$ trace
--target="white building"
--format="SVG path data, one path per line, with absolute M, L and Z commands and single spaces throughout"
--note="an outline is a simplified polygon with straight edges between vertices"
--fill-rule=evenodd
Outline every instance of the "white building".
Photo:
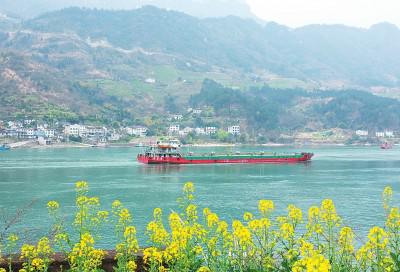
M 85 137 L 87 132 L 86 130 L 86 126 L 81 125 L 77 124 L 73 124 L 75 125 L 66 125 L 64 128 L 64 134 L 67 136 L 72 136 L 76 137 L 80 136 L 81 137 Z
M 369 132 L 368 134 L 368 131 L 362 130 L 357 130 L 356 133 L 357 136 L 368 136 Z
M 205 130 L 205 134 L 207 135 L 211 135 L 216 133 L 217 129 L 216 127 L 206 127 Z
M 197 127 L 196 129 L 195 127 L 195 133 L 199 135 L 205 135 L 206 133 L 204 128 Z
M 22 128 L 23 126 L 24 125 L 20 122 L 18 122 L 8 121 L 7 124 L 8 127 L 12 129 Z
M 47 143 L 46 139 L 44 137 L 40 136 L 38 138 L 38 144 L 41 145 L 46 145 Z
M 152 84 L 153 84 L 157 81 L 153 78 L 146 78 L 145 81 L 145 83 Z
M 190 127 L 185 127 L 183 130 L 179 131 L 179 135 L 181 136 L 185 136 L 194 131 L 194 129 Z
M 5 132 L 5 137 L 17 138 L 19 135 L 19 133 L 17 129 L 6 129 Z
M 177 121 L 182 120 L 183 116 L 184 115 L 174 115 L 173 114 L 172 119 Z
M 16 130 L 17 132 L 18 138 L 27 139 L 35 139 L 37 135 L 36 134 L 36 129 L 32 128 L 20 128 Z
M 195 130 L 191 127 L 186 127 L 182 130 L 188 133 L 192 132 Z
M 385 137 L 385 132 L 376 132 L 375 135 L 377 137 Z
M 23 121 L 23 124 L 26 125 L 30 125 L 34 122 L 36 121 L 32 119 L 27 119 Z
M 394 136 L 394 132 L 392 131 L 385 131 L 385 136 L 391 138 L 395 137 Z
M 237 126 L 232 126 L 228 127 L 228 133 L 232 134 L 233 135 L 240 135 L 240 126 L 236 125 Z
M 111 141 L 119 141 L 121 137 L 121 135 L 115 132 L 111 133 L 111 134 L 108 139 Z
M 55 136 L 55 129 L 54 129 L 47 128 L 42 130 L 44 133 L 46 138 L 54 138 Z
M 170 125 L 168 129 L 168 132 L 171 134 L 175 134 L 179 132 L 180 130 L 180 126 L 178 125 Z
M 201 114 L 202 112 L 202 110 L 200 109 L 194 109 L 193 112 L 193 114 Z
M 148 128 L 146 127 L 140 126 L 137 126 L 133 127 L 126 127 L 125 130 L 128 135 L 133 136 L 145 137 L 147 134 Z
M 96 138 L 103 138 L 106 136 L 107 132 L 107 128 L 103 127 L 95 126 L 87 126 L 86 129 L 86 134 L 82 136 L 85 136 L 83 137 Z

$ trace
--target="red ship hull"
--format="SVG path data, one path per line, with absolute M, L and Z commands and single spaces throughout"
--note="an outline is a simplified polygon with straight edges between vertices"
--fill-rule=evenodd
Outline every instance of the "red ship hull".
M 150 157 L 140 154 L 137 158 L 138 161 L 145 164 L 223 164 L 237 163 L 244 164 L 251 163 L 249 164 L 264 163 L 294 163 L 301 162 L 310 161 L 313 155 L 312 153 L 302 153 L 301 156 L 278 158 L 280 157 L 268 158 L 243 158 L 215 159 L 193 159 L 181 157 L 182 158 L 172 157 Z

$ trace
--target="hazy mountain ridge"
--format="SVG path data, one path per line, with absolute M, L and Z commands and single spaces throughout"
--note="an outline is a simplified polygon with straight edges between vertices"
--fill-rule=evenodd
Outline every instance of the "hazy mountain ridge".
M 398 86 L 400 75 L 400 59 L 393 56 L 400 51 L 400 30 L 395 26 L 388 24 L 376 25 L 367 30 L 339 25 L 313 25 L 296 29 L 292 29 L 272 23 L 268 24 L 264 27 L 252 21 L 233 17 L 206 19 L 201 20 L 178 12 L 161 10 L 153 7 L 146 7 L 141 9 L 130 11 L 104 11 L 73 8 L 47 14 L 26 22 L 24 26 L 36 31 L 53 32 L 69 32 L 76 33 L 82 38 L 104 39 L 113 45 L 127 49 L 138 47 L 200 59 L 208 63 L 236 68 L 248 71 L 263 69 L 279 75 L 317 81 L 338 80 L 348 84 L 370 86 L 379 85 Z
M 116 0 L 112 1 L 90 0 L 83 1 L 77 0 L 59 0 L 55 1 L 49 0 L 32 0 L 28 1 L 22 0 L 2 0 L 0 11 L 13 14 L 18 15 L 24 18 L 32 18 L 40 15 L 44 13 L 71 7 L 81 7 L 114 10 L 129 10 L 138 8 L 145 5 L 152 5 L 162 8 L 180 11 L 198 17 L 221 17 L 233 15 L 245 18 L 251 18 L 259 20 L 250 10 L 250 8 L 245 0 L 229 0 L 229 2 L 225 0 Z

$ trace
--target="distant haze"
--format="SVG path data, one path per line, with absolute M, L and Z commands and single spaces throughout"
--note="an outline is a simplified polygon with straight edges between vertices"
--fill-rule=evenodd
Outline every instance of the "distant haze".
M 274 21 L 292 27 L 297 27 L 312 24 L 343 24 L 351 26 L 365 27 L 367 28 L 374 24 L 381 22 L 390 22 L 400 26 L 400 0 L 246 0 L 251 7 L 252 12 L 261 18 L 267 21 Z
M 352 26 L 367 28 L 374 24 L 381 22 L 389 22 L 400 26 L 400 0 L 394 0 L 275 0 L 112 0 L 28 0 L 0 0 L 0 12 L 16 15 L 26 18 L 31 18 L 46 12 L 57 10 L 62 8 L 74 6 L 107 9 L 134 9 L 146 5 L 153 5 L 158 7 L 180 11 L 190 15 L 202 18 L 207 17 L 219 17 L 231 15 L 265 21 L 272 21 L 292 27 L 298 27 L 311 24 L 342 24 Z
M 223 16 L 234 15 L 246 18 L 255 18 L 245 0 L 115 0 L 111 1 L 107 0 L 28 0 L 0 0 L 0 11 L 28 18 L 37 16 L 44 12 L 52 11 L 67 7 L 76 6 L 83 7 L 107 9 L 134 9 L 146 5 L 153 5 L 158 7 L 180 11 L 198 17 L 219 17 Z

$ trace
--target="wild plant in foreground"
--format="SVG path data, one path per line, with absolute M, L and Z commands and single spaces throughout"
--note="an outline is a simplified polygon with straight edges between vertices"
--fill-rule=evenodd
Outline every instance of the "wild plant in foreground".
M 20 258 L 24 261 L 22 271 L 19 272 L 42 272 L 47 271 L 52 259 L 53 251 L 50 245 L 50 240 L 46 237 L 41 238 L 37 244 L 37 246 L 28 244 L 24 244 L 21 249 L 21 254 Z
M 121 272 L 125 272 L 136 271 L 137 266 L 136 263 L 136 257 L 139 249 L 139 245 L 136 236 L 136 228 L 132 224 L 132 218 L 129 210 L 124 207 L 120 201 L 117 200 L 112 203 L 112 211 L 113 219 L 115 226 L 115 231 L 117 238 L 118 242 L 116 246 L 116 251 L 117 267 L 115 267 L 115 271 Z
M 8 257 L 6 257 L 6 262 L 8 265 L 9 271 L 11 271 L 13 257 L 17 248 L 17 243 L 19 239 L 19 237 L 15 234 L 11 234 L 6 238 L 5 245 L 1 245 L 0 243 L 0 265 L 3 261 L 2 254 L 3 254 Z
M 244 213 L 243 220 L 233 220 L 231 227 L 208 208 L 203 209 L 203 217 L 200 221 L 197 212 L 197 207 L 194 202 L 194 187 L 192 183 L 187 183 L 184 187 L 183 196 L 178 199 L 180 206 L 180 211 L 171 213 L 169 217 L 169 230 L 164 226 L 161 209 L 157 208 L 154 212 L 154 220 L 148 224 L 147 234 L 153 246 L 145 250 L 145 261 L 149 266 L 149 271 L 162 271 L 168 267 L 169 271 L 290 271 L 298 272 L 305 271 L 399 271 L 400 223 L 400 216 L 398 208 L 391 207 L 391 189 L 385 189 L 384 198 L 384 206 L 387 211 L 387 220 L 385 228 L 375 227 L 371 229 L 366 242 L 356 251 L 354 241 L 355 233 L 349 226 L 343 225 L 342 219 L 338 215 L 333 201 L 329 199 L 323 200 L 320 206 L 314 206 L 309 209 L 307 219 L 304 220 L 302 210 L 293 205 L 289 205 L 286 216 L 273 217 L 274 203 L 270 200 L 260 200 L 259 205 L 259 216 L 248 212 Z
M 67 256 L 70 266 L 70 271 L 83 272 L 99 271 L 105 254 L 103 250 L 94 248 L 95 243 L 95 239 L 99 237 L 99 229 L 102 223 L 107 222 L 108 212 L 100 209 L 100 202 L 98 197 L 88 197 L 88 184 L 83 181 L 78 181 L 75 186 L 76 194 L 76 212 L 74 220 L 72 224 L 72 229 L 76 232 L 69 233 L 59 212 L 59 206 L 57 202 L 53 201 L 48 203 L 49 214 L 53 217 L 54 223 L 53 229 L 55 233 L 55 242 L 60 250 Z
M 393 206 L 393 193 L 390 187 L 385 188 L 383 195 L 383 207 L 386 217 L 385 225 L 372 227 L 365 242 L 356 247 L 355 240 L 356 235 L 352 229 L 343 223 L 332 200 L 324 199 L 319 206 L 311 206 L 306 216 L 301 209 L 293 205 L 287 206 L 287 214 L 283 216 L 274 216 L 275 204 L 270 200 L 259 200 L 257 213 L 244 212 L 243 219 L 234 219 L 230 225 L 207 207 L 200 213 L 194 198 L 195 187 L 190 181 L 184 185 L 182 195 L 178 200 L 179 210 L 171 212 L 165 219 L 161 208 L 154 209 L 153 218 L 149 223 L 145 233 L 151 246 L 143 249 L 145 269 L 151 272 L 169 271 L 174 272 L 246 272 L 261 271 L 312 272 L 316 271 L 359 272 L 391 272 L 400 271 L 400 209 Z M 68 259 L 72 272 L 100 271 L 105 252 L 95 247 L 95 241 L 101 237 L 99 225 L 112 221 L 117 239 L 116 250 L 116 265 L 113 270 L 120 272 L 137 271 L 137 254 L 139 250 L 136 229 L 132 223 L 132 215 L 119 200 L 113 202 L 111 212 L 111 221 L 108 220 L 108 212 L 100 209 L 100 200 L 95 197 L 89 197 L 87 182 L 77 182 L 76 187 L 76 213 L 71 229 L 65 222 L 57 202 L 51 200 L 47 205 L 49 213 L 53 219 L 53 227 L 54 239 L 42 238 L 36 245 L 24 244 L 21 249 L 21 258 L 24 262 L 22 272 L 36 272 L 47 271 L 52 259 L 54 249 L 63 252 Z M 10 272 L 12 258 L 16 250 L 18 238 L 16 235 L 9 235 L 6 246 L 0 247 L 3 254 L 7 256 Z

